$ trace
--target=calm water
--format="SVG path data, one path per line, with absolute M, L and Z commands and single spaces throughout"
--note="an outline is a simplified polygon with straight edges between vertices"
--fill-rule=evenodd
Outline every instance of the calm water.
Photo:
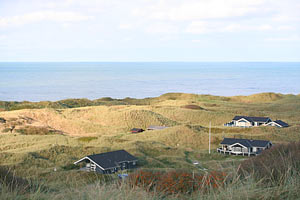
M 215 63 L 211 62 L 207 63 L 129 63 L 110 63 L 96 62 L 94 63 L 0 63 L 0 100 L 19 101 L 26 100 L 30 101 L 57 100 L 69 98 L 85 98 L 94 99 L 104 97 L 122 98 L 127 97 L 131 97 L 140 98 L 158 96 L 164 93 L 171 92 L 179 92 L 228 96 L 237 95 L 246 95 L 263 92 L 273 92 L 300 94 L 300 63 L 253 63 L 244 62 L 238 63 L 223 62 Z

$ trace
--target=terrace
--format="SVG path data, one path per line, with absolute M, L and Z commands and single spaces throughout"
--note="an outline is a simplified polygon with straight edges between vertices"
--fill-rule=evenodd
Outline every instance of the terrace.
M 220 153 L 231 155 L 253 156 L 255 156 L 259 154 L 264 150 L 269 148 L 273 145 L 270 141 L 262 140 L 243 139 L 233 138 L 224 138 L 222 142 L 220 143 L 221 147 L 217 148 L 217 152 Z
M 258 152 L 252 152 L 236 151 L 230 150 L 226 149 L 228 150 L 221 148 L 217 148 L 217 152 L 220 153 L 231 155 L 235 155 L 250 156 L 256 156 L 260 153 Z

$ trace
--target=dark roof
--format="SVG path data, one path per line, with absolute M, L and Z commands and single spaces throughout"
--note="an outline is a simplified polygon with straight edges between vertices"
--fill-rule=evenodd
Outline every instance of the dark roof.
M 243 118 L 251 122 L 266 122 L 271 118 L 267 117 L 256 117 L 242 116 L 236 116 L 232 119 L 234 120 L 238 120 Z
M 270 144 L 270 141 L 264 140 L 249 140 L 252 146 L 255 147 L 264 147 L 268 145 L 269 142 Z
M 140 128 L 134 128 L 129 131 L 133 132 L 143 132 L 144 130 Z
M 6 120 L 5 119 L 0 117 L 0 123 L 6 123 Z
M 270 141 L 262 140 L 255 140 L 245 139 L 229 138 L 224 138 L 222 142 L 220 143 L 222 144 L 233 145 L 231 144 L 239 143 L 246 147 L 265 147 L 269 142 L 270 144 Z
M 282 127 L 286 127 L 290 126 L 286 123 L 280 120 L 275 120 L 274 123 L 276 123 L 282 126 Z
M 105 169 L 110 168 L 118 167 L 118 164 L 121 162 L 130 161 L 134 161 L 138 159 L 127 152 L 128 151 L 122 150 L 116 150 L 118 151 L 109 152 L 98 154 L 91 155 L 87 156 L 89 158 L 99 165 L 103 168 Z

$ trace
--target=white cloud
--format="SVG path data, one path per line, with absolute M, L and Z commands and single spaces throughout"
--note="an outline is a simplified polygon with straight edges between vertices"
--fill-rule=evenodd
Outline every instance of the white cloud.
M 106 41 L 103 39 L 98 39 L 94 41 L 97 43 L 104 43 Z
M 178 39 L 178 37 L 173 35 L 166 35 L 159 38 L 160 41 L 168 42 L 166 41 L 172 41 Z
M 158 3 L 147 8 L 139 9 L 141 8 L 136 8 L 133 12 L 134 16 L 135 15 L 146 17 L 154 19 L 167 20 L 188 20 L 211 19 L 217 19 L 235 17 L 240 16 L 244 16 L 250 13 L 258 11 L 259 7 L 266 0 L 187 0 L 183 1 L 169 0 L 159 0 Z
M 121 24 L 119 25 L 119 29 L 126 29 L 124 30 L 128 29 L 126 30 L 131 29 L 133 28 L 133 24 L 128 24 L 130 23 L 126 24 Z
M 284 14 L 286 15 L 279 14 L 281 15 L 276 15 L 272 17 L 272 20 L 276 22 L 291 22 L 296 21 L 294 22 L 300 21 L 300 17 L 298 16 L 291 15 L 289 14 Z
M 8 38 L 7 35 L 0 35 L 0 40 L 4 40 Z
M 124 42 L 128 42 L 134 40 L 130 37 L 125 37 L 125 39 L 124 37 L 122 41 Z
M 190 40 L 194 43 L 199 43 L 204 41 L 197 39 L 193 39 L 195 40 Z
M 42 3 L 42 6 L 53 9 L 53 8 L 66 7 L 70 6 L 75 2 L 72 0 L 61 0 L 59 1 L 51 1 L 43 2 L 45 1 L 40 2 Z
M 173 34 L 178 32 L 179 30 L 179 28 L 175 25 L 170 24 L 166 23 L 155 23 L 153 24 L 148 24 L 145 29 L 146 32 L 149 33 L 157 34 L 158 33 L 162 33 Z
M 91 16 L 86 16 L 79 13 L 73 12 L 68 12 L 48 11 L 37 11 L 39 12 L 34 12 L 22 15 L 9 17 L 0 17 L 0 27 L 15 26 L 23 25 L 28 24 L 35 23 L 43 21 L 47 21 L 62 22 L 66 23 L 67 22 L 75 22 L 93 19 L 93 17 Z
M 220 31 L 227 32 L 234 32 L 243 30 L 245 28 L 240 24 L 228 24 L 230 25 L 224 26 L 224 27 L 220 29 Z
M 202 21 L 196 21 L 192 22 L 186 29 L 186 32 L 191 33 L 198 34 L 207 33 L 212 31 L 215 30 L 215 27 L 212 27 L 209 23 Z
M 295 27 L 287 25 L 281 25 L 283 26 L 279 26 L 278 25 L 277 30 L 283 31 L 288 30 L 294 30 L 295 28 Z
M 273 28 L 271 25 L 267 24 L 266 25 L 262 25 L 255 27 L 249 27 L 248 31 L 249 30 L 250 30 L 253 29 L 251 30 L 265 31 L 272 30 Z
M 209 23 L 205 21 L 195 21 L 193 22 L 187 26 L 186 31 L 186 32 L 194 34 L 200 34 L 216 32 L 233 32 L 252 31 L 269 31 L 274 29 L 271 25 L 267 24 L 259 25 L 247 25 L 235 23 L 227 24 L 227 25 L 223 23 L 217 22 L 213 22 Z
M 221 27 L 219 31 L 224 32 L 234 32 L 251 31 L 268 31 L 273 29 L 273 27 L 272 26 L 268 24 L 258 25 L 253 25 L 241 24 L 234 23 Z
M 297 35 L 291 35 L 293 36 L 281 37 L 273 37 L 267 38 L 264 40 L 269 41 L 300 41 L 300 37 Z

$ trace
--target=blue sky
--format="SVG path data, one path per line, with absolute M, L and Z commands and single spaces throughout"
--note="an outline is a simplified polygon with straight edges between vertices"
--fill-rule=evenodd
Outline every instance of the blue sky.
M 125 0 L 0 0 L 0 61 L 300 61 L 300 0 Z

